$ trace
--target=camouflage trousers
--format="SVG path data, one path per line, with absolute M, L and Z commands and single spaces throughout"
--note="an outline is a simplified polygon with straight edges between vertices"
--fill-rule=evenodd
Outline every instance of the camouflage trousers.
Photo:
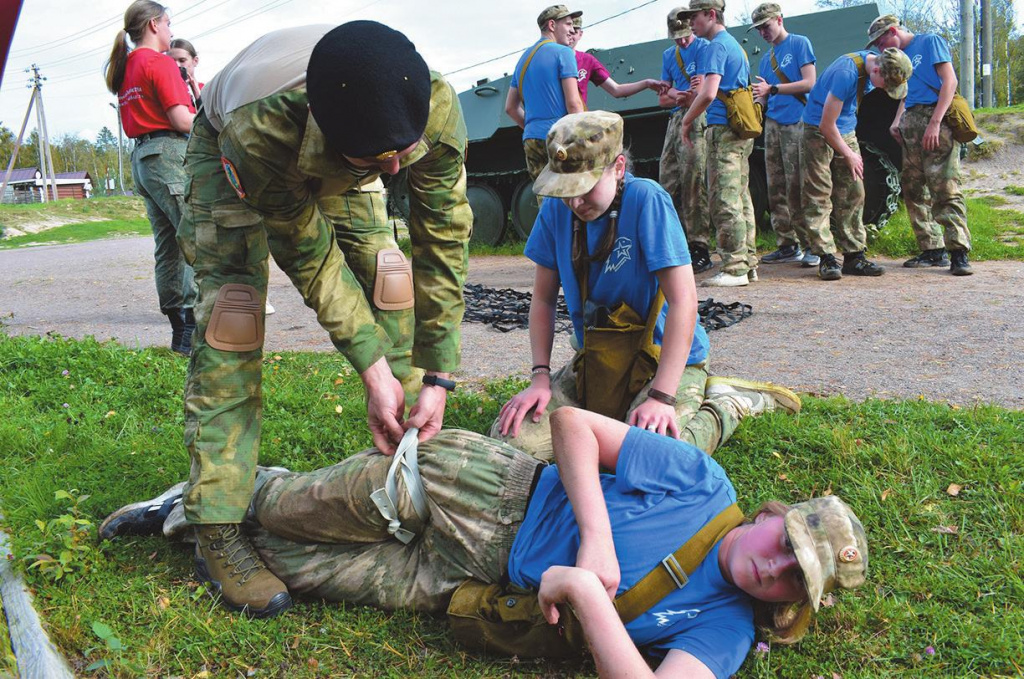
M 922 251 L 941 248 L 971 250 L 971 238 L 967 222 L 965 202 L 961 187 L 960 160 L 959 156 L 960 144 L 953 139 L 950 127 L 944 123 L 940 126 L 938 149 L 924 150 L 922 139 L 935 107 L 920 105 L 906 110 L 900 122 L 900 130 L 903 140 L 903 160 L 901 181 L 906 209 L 919 247 Z
M 779 247 L 799 245 L 805 246 L 808 240 L 803 232 L 802 197 L 800 162 L 800 149 L 803 137 L 802 122 L 785 125 L 767 117 L 764 128 L 765 160 L 768 194 L 772 226 Z
M 186 516 L 191 523 L 236 523 L 243 519 L 251 497 L 260 443 L 261 421 L 262 346 L 250 351 L 230 351 L 212 348 L 205 337 L 218 293 L 225 284 L 251 285 L 258 294 L 261 319 L 267 291 L 269 244 L 261 217 L 243 204 L 226 179 L 214 130 L 196 123 L 188 144 L 186 201 L 178 239 L 186 258 L 194 267 L 198 291 L 195 311 L 197 326 L 185 389 L 185 443 L 191 458 L 190 478 L 185 497 Z M 351 295 L 363 295 L 372 288 L 378 250 L 397 246 L 386 221 L 382 194 L 351 191 L 342 196 L 320 201 L 317 206 L 334 227 L 337 241 L 292 244 L 288 242 L 275 243 L 275 258 L 280 261 L 299 258 L 297 247 L 330 249 L 341 243 L 347 262 L 342 274 L 342 287 Z M 414 312 L 376 312 L 374 317 L 395 344 L 386 356 L 397 379 L 403 380 L 408 391 L 417 380 L 410 364 Z
M 717 250 L 722 260 L 722 271 L 732 275 L 741 275 L 757 268 L 756 237 L 753 207 L 749 189 L 749 167 L 748 160 L 753 148 L 753 140 L 742 140 L 726 125 L 709 125 L 705 135 L 708 149 L 707 170 L 708 175 L 710 220 L 716 231 Z
M 524 139 L 523 141 L 527 170 L 530 177 L 531 181 L 535 181 L 541 172 L 547 164 L 548 160 L 545 140 L 541 139 Z M 543 204 L 543 196 L 536 196 L 538 208 Z
M 844 158 L 836 153 L 827 142 L 817 126 L 805 125 L 803 129 L 803 144 L 801 148 L 800 165 L 803 178 L 803 210 L 808 243 L 814 255 L 835 254 L 838 248 L 844 253 L 863 251 L 866 247 L 866 230 L 863 223 L 865 192 L 863 182 L 855 177 Z M 851 132 L 842 137 L 854 152 L 859 153 L 859 147 L 855 133 Z
M 686 366 L 676 392 L 676 421 L 680 431 L 680 438 L 711 455 L 730 437 L 742 417 L 730 403 L 724 406 L 714 399 L 708 400 L 704 394 L 708 373 L 706 363 Z M 532 421 L 533 410 L 524 418 L 518 437 L 502 436 L 498 419 L 492 425 L 489 436 L 510 444 L 536 458 L 546 462 L 554 461 L 549 416 L 558 408 L 564 406 L 583 407 L 576 391 L 576 374 L 572 367 L 575 360 L 551 375 L 551 400 L 538 423 Z M 625 418 L 627 422 L 634 409 L 647 399 L 649 384 L 633 400 Z
M 670 195 L 684 228 L 689 245 L 700 244 L 707 247 L 710 237 L 706 173 L 707 155 L 707 143 L 705 139 L 706 115 L 702 113 L 694 123 L 690 136 L 693 146 L 689 147 L 681 141 L 681 125 L 686 109 L 681 109 L 671 115 L 668 122 L 659 168 L 659 183 Z
M 186 263 L 176 239 L 177 228 L 181 217 L 184 198 L 185 176 L 184 159 L 187 140 L 179 137 L 158 137 L 137 143 L 131 157 L 132 174 L 138 194 L 143 198 L 154 239 L 155 279 L 161 313 L 166 314 L 173 309 L 192 308 L 195 302 L 196 292 L 192 268 Z
M 277 474 L 261 470 L 260 487 L 252 502 L 258 527 L 248 532 L 267 565 L 294 593 L 391 609 L 407 608 L 430 613 L 443 612 L 454 589 L 469 577 L 496 584 L 506 573 L 511 545 L 524 517 L 531 487 L 540 463 L 505 444 L 471 432 L 447 430 L 419 445 L 418 464 L 430 514 L 425 523 L 416 514 L 402 479 L 398 474 L 398 511 L 402 526 L 417 535 L 409 544 L 403 544 L 388 533 L 388 521 L 380 515 L 370 495 L 383 486 L 392 458 L 373 451 L 363 452 L 330 467 L 311 472 Z

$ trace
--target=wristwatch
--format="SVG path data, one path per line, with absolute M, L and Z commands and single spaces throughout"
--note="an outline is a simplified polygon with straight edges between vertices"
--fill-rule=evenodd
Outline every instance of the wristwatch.
M 771 96 L 772 95 L 776 95 L 780 92 L 777 85 L 772 85 L 769 90 Z
M 440 387 L 450 392 L 454 391 L 456 387 L 456 381 L 438 377 L 434 375 L 424 375 L 421 382 L 426 385 Z

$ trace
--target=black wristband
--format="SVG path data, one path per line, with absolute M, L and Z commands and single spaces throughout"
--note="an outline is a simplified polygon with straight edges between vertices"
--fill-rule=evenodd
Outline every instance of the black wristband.
M 779 93 L 779 90 L 777 85 L 772 85 L 769 90 L 769 91 L 771 95 L 775 95 Z
M 438 377 L 434 375 L 424 375 L 421 382 L 425 385 L 440 387 L 450 392 L 454 391 L 456 387 L 456 381 Z
M 671 395 L 656 389 L 652 388 L 648 390 L 648 397 L 665 404 L 674 407 L 677 403 L 677 398 Z
M 531 372 L 535 372 L 539 369 L 545 369 L 550 372 L 550 367 L 549 365 L 541 364 L 537 364 L 539 365 L 535 365 L 531 368 Z

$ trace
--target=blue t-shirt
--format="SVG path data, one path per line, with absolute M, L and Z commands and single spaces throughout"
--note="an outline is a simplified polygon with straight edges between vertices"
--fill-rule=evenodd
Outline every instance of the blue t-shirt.
M 809 95 L 802 119 L 805 124 L 820 126 L 824 104 L 829 93 L 843 102 L 842 110 L 836 121 L 840 134 L 846 134 L 854 131 L 856 127 L 857 89 L 860 76 L 856 63 L 849 55 L 843 55 L 835 60 L 818 78 Z M 874 89 L 869 78 L 865 78 L 864 95 Z M 863 50 L 855 53 L 865 60 L 870 51 Z
M 697 67 L 700 56 L 708 44 L 707 40 L 703 38 L 695 38 L 685 49 L 674 45 L 665 51 L 662 58 L 662 80 L 671 83 L 674 88 L 680 91 L 686 91 L 690 89 L 689 78 L 686 73 L 691 77 L 698 74 Z M 679 67 L 680 59 L 685 67 L 686 74 Z M 674 107 L 671 112 L 677 111 L 681 107 Z M 676 58 L 677 50 L 679 54 L 679 59 Z
M 525 113 L 525 122 L 523 139 L 539 139 L 544 140 L 551 126 L 567 113 L 564 91 L 562 87 L 562 80 L 568 78 L 572 79 L 574 88 L 578 73 L 575 53 L 571 48 L 552 42 L 539 47 L 527 68 L 523 85 L 518 82 L 524 63 L 537 44 L 532 45 L 519 59 L 509 86 L 520 89 Z
M 746 54 L 739 44 L 727 30 L 722 30 L 712 38 L 702 55 L 702 59 L 698 64 L 698 72 L 703 75 L 716 74 L 722 76 L 718 89 L 726 92 L 749 86 L 749 62 Z M 725 104 L 716 98 L 707 109 L 707 124 L 712 125 L 727 125 L 727 118 Z
M 816 63 L 811 42 L 803 35 L 789 34 L 783 41 L 772 47 L 781 72 L 788 78 L 789 82 L 802 80 L 801 69 L 804 65 Z M 800 122 L 805 105 L 794 95 L 777 94 L 769 96 L 766 116 L 780 124 L 788 125 Z M 782 83 L 772 67 L 770 52 L 763 55 L 759 65 L 759 74 L 767 83 L 777 85 Z
M 941 82 L 935 66 L 939 64 L 952 61 L 951 54 L 948 44 L 942 37 L 934 34 L 919 34 L 914 37 L 904 51 L 911 60 L 913 71 L 908 83 L 905 105 L 908 109 L 917 105 L 933 105 L 937 103 Z
M 685 235 L 669 196 L 662 187 L 652 180 L 637 178 L 627 172 L 617 230 L 617 242 L 607 261 L 591 263 L 589 275 L 590 292 L 587 301 L 612 309 L 623 301 L 646 320 L 658 290 L 656 271 L 670 267 L 688 265 L 691 261 Z M 525 247 L 525 255 L 538 265 L 557 271 L 578 342 L 582 347 L 584 322 L 582 298 L 572 265 L 572 226 L 574 215 L 562 200 L 549 199 L 544 201 Z M 707 360 L 709 342 L 705 331 L 698 321 L 695 329 L 688 361 L 690 366 Z M 609 219 L 606 215 L 586 225 L 589 252 L 596 252 L 609 225 Z M 667 303 L 658 320 L 654 336 L 655 343 L 661 343 L 668 307 Z
M 627 590 L 736 499 L 735 492 L 722 467 L 705 453 L 687 443 L 631 427 L 623 442 L 615 474 L 601 474 L 601 484 L 610 519 L 621 575 L 618 595 Z M 728 677 L 740 667 L 754 638 L 751 598 L 724 578 L 718 564 L 719 542 L 697 568 L 684 588 L 678 589 L 626 626 L 632 641 L 646 653 L 660 659 L 671 649 L 680 649 L 698 658 L 719 677 Z M 542 573 L 551 565 L 575 566 L 579 542 L 578 524 L 555 466 L 542 471 L 523 522 L 512 545 L 509 561 L 509 579 L 518 586 L 538 589 Z

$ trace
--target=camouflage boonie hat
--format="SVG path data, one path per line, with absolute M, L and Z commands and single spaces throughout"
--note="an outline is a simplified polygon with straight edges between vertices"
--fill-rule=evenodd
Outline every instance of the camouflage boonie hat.
M 541 12 L 537 20 L 538 26 L 543 29 L 548 21 L 554 20 L 557 21 L 569 16 L 575 19 L 582 15 L 582 11 L 571 12 L 566 5 L 555 5 L 548 7 Z
M 770 2 L 766 2 L 761 4 L 752 12 L 751 25 L 747 30 L 753 30 L 772 19 L 782 16 L 782 11 L 780 5 Z
M 562 198 L 577 197 L 589 192 L 598 181 L 607 167 L 612 164 L 623 149 L 623 119 L 618 114 L 605 111 L 592 111 L 566 115 L 554 124 L 547 135 L 546 144 L 548 162 L 534 183 L 533 188 L 535 195 Z
M 724 11 L 725 5 L 724 0 L 690 0 L 689 8 L 689 12 L 708 10 L 716 10 L 720 12 Z
M 798 562 L 803 572 L 808 598 L 814 610 L 819 610 L 821 597 L 837 587 L 849 589 L 857 587 L 865 582 L 868 563 L 868 549 L 865 531 L 860 521 L 848 506 L 836 496 L 825 496 L 795 505 L 786 513 L 784 519 L 785 529 L 792 545 Z
M 868 48 L 872 47 L 877 40 L 892 27 L 899 27 L 901 24 L 899 18 L 891 14 L 879 16 L 871 23 L 868 29 L 869 40 L 866 46 Z
M 891 98 L 898 100 L 905 98 L 907 93 L 907 81 L 912 73 L 913 67 L 910 59 L 905 53 L 896 48 L 886 48 L 877 58 L 881 76 L 885 82 L 884 89 Z
M 667 18 L 668 32 L 668 38 L 673 39 L 684 38 L 692 35 L 692 29 L 688 18 L 692 15 L 687 7 L 679 7 L 670 11 Z

